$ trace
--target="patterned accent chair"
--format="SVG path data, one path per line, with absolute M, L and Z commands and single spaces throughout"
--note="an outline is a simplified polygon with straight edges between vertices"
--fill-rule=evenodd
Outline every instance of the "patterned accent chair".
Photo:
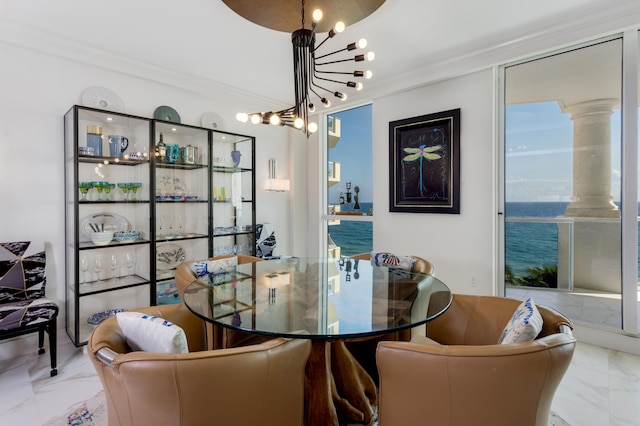
M 39 349 L 38 354 L 44 354 L 44 332 L 48 332 L 49 338 L 51 369 L 50 376 L 57 376 L 56 359 L 56 337 L 57 317 L 59 309 L 56 303 L 45 298 L 45 292 L 46 280 L 45 267 L 46 256 L 43 242 L 10 242 L 0 243 L 0 340 L 3 340 L 35 332 L 39 332 Z

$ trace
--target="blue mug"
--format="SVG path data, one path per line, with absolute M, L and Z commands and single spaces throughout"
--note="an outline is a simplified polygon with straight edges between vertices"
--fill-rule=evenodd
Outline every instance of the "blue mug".
M 180 149 L 179 145 L 175 144 L 167 144 L 166 147 L 166 161 L 170 163 L 178 163 L 180 159 Z
M 129 141 L 127 137 L 116 135 L 109 135 L 108 137 L 110 153 L 110 157 L 122 158 L 123 152 L 127 149 L 129 145 Z

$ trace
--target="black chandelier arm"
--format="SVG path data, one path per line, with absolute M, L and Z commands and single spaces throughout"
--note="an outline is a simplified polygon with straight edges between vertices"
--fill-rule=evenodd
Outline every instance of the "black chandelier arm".
M 365 55 L 356 55 L 355 57 L 351 58 L 343 59 L 320 63 L 315 63 L 316 66 L 321 66 L 333 64 L 337 63 L 348 62 L 352 61 L 357 62 L 364 61 L 365 59 Z
M 315 76 L 316 78 L 320 80 L 327 81 L 335 83 L 347 85 L 349 87 L 356 87 L 356 83 L 355 82 L 345 81 L 341 81 L 332 79 L 324 78 L 319 76 Z

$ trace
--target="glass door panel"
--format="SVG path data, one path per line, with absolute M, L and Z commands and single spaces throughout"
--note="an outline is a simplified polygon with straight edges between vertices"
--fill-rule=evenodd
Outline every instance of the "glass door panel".
M 573 319 L 618 329 L 622 328 L 621 303 L 622 276 L 621 269 L 621 158 L 622 39 L 614 39 L 506 67 L 504 97 L 504 214 L 505 292 L 507 296 L 521 298 L 532 296 L 536 302 L 554 307 Z

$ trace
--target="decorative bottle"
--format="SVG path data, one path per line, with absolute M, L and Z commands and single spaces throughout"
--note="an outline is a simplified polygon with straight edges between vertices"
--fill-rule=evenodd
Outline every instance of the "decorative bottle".
M 159 136 L 159 141 L 156 146 L 156 153 L 159 162 L 165 162 L 166 160 L 166 146 L 164 142 L 163 141 L 163 135 L 161 132 Z

